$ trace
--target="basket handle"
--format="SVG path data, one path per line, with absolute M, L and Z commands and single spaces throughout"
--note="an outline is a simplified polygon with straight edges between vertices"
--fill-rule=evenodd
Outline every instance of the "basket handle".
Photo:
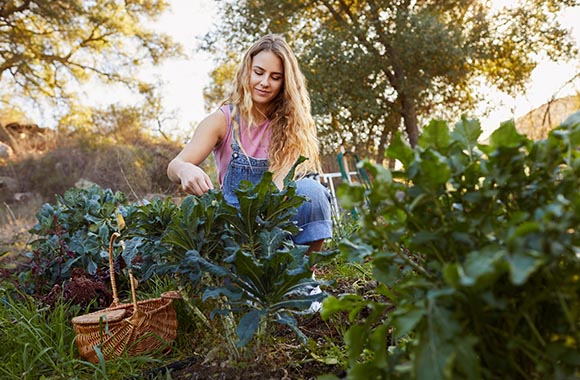
M 136 295 L 136 282 L 137 282 L 132 273 L 132 269 L 129 269 L 130 284 L 131 286 L 132 299 L 134 310 L 134 312 L 136 315 L 139 310 L 138 311 L 138 307 Z
M 118 306 L 120 303 L 117 291 L 117 289 L 114 268 L 113 247 L 115 239 L 121 235 L 117 232 L 114 232 L 111 236 L 109 246 L 109 266 L 110 276 L 113 293 L 113 302 L 111 306 Z M 131 289 L 133 305 L 135 314 L 138 310 L 136 295 L 136 281 L 133 275 L 131 270 L 129 268 L 129 273 Z
M 117 232 L 115 232 L 110 236 L 109 249 L 109 265 L 110 277 L 113 294 L 113 301 L 112 306 L 116 306 L 120 304 L 118 296 L 115 275 L 113 257 L 113 247 L 115 239 L 121 235 Z

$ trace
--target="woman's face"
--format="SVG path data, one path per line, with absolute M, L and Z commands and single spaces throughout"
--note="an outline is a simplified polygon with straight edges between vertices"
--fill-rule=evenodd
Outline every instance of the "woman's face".
M 284 81 L 284 68 L 280 58 L 270 51 L 262 51 L 253 57 L 252 62 L 250 81 L 250 86 L 252 90 L 252 99 L 256 107 L 264 112 L 270 102 L 277 96 L 281 89 Z

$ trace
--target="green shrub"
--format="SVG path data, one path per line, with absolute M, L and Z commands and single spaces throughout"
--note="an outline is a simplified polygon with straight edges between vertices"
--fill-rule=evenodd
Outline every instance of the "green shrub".
M 349 310 L 351 319 L 356 322 L 344 336 L 349 348 L 349 379 L 575 379 L 580 373 L 580 230 L 580 150 L 580 113 L 575 113 L 545 140 L 533 142 L 517 132 L 512 121 L 505 123 L 493 133 L 489 146 L 476 143 L 481 131 L 478 121 L 463 119 L 450 131 L 446 123 L 434 120 L 425 129 L 417 148 L 411 149 L 398 135 L 386 153 L 403 165 L 399 172 L 368 163 L 363 164 L 375 177 L 372 189 L 367 191 L 355 186 L 340 187 L 342 204 L 362 207 L 368 199 L 369 207 L 361 214 L 359 235 L 341 245 L 341 250 L 353 261 L 372 260 L 375 277 L 381 284 L 376 291 L 389 298 L 389 302 L 371 302 L 355 295 L 325 299 L 323 316 L 327 317 L 341 310 Z M 395 311 L 385 313 L 392 303 Z
M 29 270 L 21 272 L 20 277 L 27 290 L 38 295 L 44 294 L 56 284 L 61 284 L 70 278 L 74 268 L 79 268 L 90 275 L 94 275 L 99 267 L 107 263 L 108 257 L 107 246 L 111 233 L 119 229 L 117 215 L 121 213 L 121 207 L 126 204 L 126 196 L 120 192 L 115 193 L 109 189 L 105 190 L 95 185 L 89 189 L 71 189 L 62 196 L 58 196 L 55 204 L 45 203 L 37 214 L 37 223 L 30 231 L 38 238 L 31 243 L 31 250 L 28 254 L 30 259 Z

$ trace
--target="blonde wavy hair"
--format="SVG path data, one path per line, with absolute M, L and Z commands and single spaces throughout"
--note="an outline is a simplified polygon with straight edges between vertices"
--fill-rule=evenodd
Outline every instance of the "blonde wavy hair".
M 269 150 L 269 170 L 277 177 L 286 173 L 301 155 L 309 158 L 296 168 L 294 179 L 300 178 L 312 173 L 322 173 L 319 154 L 319 144 L 316 127 L 311 114 L 310 99 L 306 85 L 306 80 L 301 71 L 294 53 L 282 36 L 274 34 L 269 34 L 264 36 L 251 46 L 245 53 L 236 73 L 232 91 L 225 103 L 233 104 L 232 121 L 234 128 L 239 128 L 234 117 L 239 113 L 249 127 L 255 123 L 252 114 L 253 104 L 250 80 L 253 57 L 263 51 L 273 52 L 281 60 L 284 72 L 284 78 L 281 90 L 269 105 L 266 116 L 270 120 L 271 132 L 271 140 Z

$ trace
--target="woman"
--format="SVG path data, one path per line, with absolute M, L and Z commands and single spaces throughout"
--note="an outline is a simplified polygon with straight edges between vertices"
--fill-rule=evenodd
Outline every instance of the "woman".
M 321 250 L 324 239 L 332 237 L 332 224 L 330 218 L 330 197 L 327 190 L 320 182 L 308 176 L 321 172 L 316 127 L 310 112 L 310 101 L 304 77 L 299 68 L 295 55 L 282 37 L 270 34 L 263 37 L 247 50 L 237 71 L 232 92 L 222 106 L 203 120 L 196 129 L 193 137 L 168 167 L 167 174 L 172 181 L 179 183 L 186 192 L 199 196 L 213 188 L 210 178 L 198 165 L 213 151 L 218 170 L 220 186 L 227 202 L 237 205 L 237 199 L 234 192 L 242 178 L 257 183 L 266 169 L 273 173 L 274 183 L 281 189 L 283 185 L 283 180 L 300 155 L 309 159 L 298 166 L 295 173 L 298 194 L 308 199 L 299 209 L 295 219 L 302 231 L 293 237 L 296 244 L 309 244 L 311 250 Z

